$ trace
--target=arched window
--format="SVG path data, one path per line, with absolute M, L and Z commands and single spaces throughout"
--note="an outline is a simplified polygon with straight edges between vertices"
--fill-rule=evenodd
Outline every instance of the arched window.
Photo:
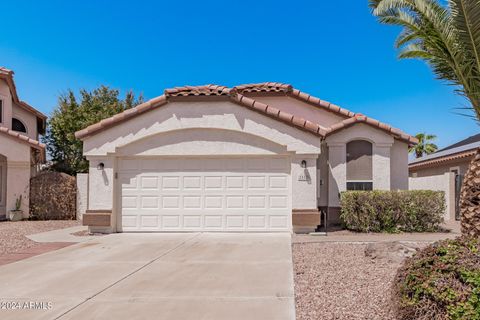
M 347 190 L 373 190 L 373 177 L 372 154 L 372 143 L 364 140 L 355 140 L 348 143 L 346 147 L 347 155 L 347 166 L 346 170 L 347 176 Z
M 27 130 L 25 125 L 19 120 L 15 118 L 12 118 L 12 130 L 15 131 L 20 132 L 27 133 Z

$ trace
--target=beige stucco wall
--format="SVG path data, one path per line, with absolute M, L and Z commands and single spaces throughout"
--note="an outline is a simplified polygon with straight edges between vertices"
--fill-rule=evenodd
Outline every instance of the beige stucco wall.
M 14 139 L 4 135 L 0 135 L 0 154 L 7 158 L 7 178 L 6 207 L 7 213 L 15 207 L 15 200 L 22 194 L 22 206 L 21 208 L 24 212 L 25 217 L 28 217 L 29 207 L 29 194 L 30 172 L 30 154 L 31 150 L 29 145 L 23 143 L 19 143 L 17 139 Z
M 278 121 L 266 116 L 227 101 L 217 102 L 175 102 L 139 116 L 122 124 L 106 130 L 84 140 L 84 155 L 89 156 L 103 156 L 109 153 L 115 153 L 117 147 L 126 145 L 132 142 L 158 133 L 182 129 L 205 128 L 212 128 L 228 130 L 254 135 L 277 143 L 286 146 L 287 151 L 302 154 L 320 153 L 320 141 L 319 137 Z
M 10 91 L 8 86 L 6 82 L 5 81 L 0 79 L 0 98 L 3 102 L 3 113 L 2 122 L 0 122 L 0 126 L 6 127 L 10 129 L 11 129 L 12 107 L 12 100 Z
M 391 150 L 391 168 L 390 172 L 391 180 L 391 190 L 408 190 L 408 144 L 398 140 L 395 140 Z
M 325 128 L 329 127 L 334 124 L 342 121 L 346 118 L 333 113 L 322 109 L 322 108 L 313 106 L 297 99 L 286 96 L 254 96 L 253 98 L 257 101 L 270 105 L 276 108 L 286 112 L 303 118 L 316 123 Z
M 260 155 L 288 154 L 287 147 L 255 135 L 231 130 L 200 128 L 194 128 L 190 129 L 181 129 L 158 133 L 135 141 L 123 146 L 118 147 L 116 154 L 119 156 L 143 156 L 160 155 L 164 156 L 183 155 Z
M 87 212 L 86 211 L 88 207 L 88 173 L 78 173 L 76 177 L 77 193 L 76 197 L 77 197 L 76 205 L 77 205 L 76 209 L 77 213 L 76 218 L 81 221 L 83 214 Z
M 438 175 L 434 175 L 422 177 L 409 177 L 409 186 L 410 190 L 427 190 L 442 191 L 445 193 L 446 209 L 444 213 L 444 219 L 447 221 L 455 219 L 455 177 L 454 173 L 448 172 Z
M 26 127 L 27 128 L 27 132 L 25 135 L 35 140 L 39 139 L 38 138 L 37 129 L 37 123 L 36 116 L 33 114 L 20 107 L 15 104 L 13 104 L 12 115 L 12 117 L 16 118 L 22 122 Z
M 471 159 L 471 158 L 462 159 L 457 161 L 450 161 L 445 164 L 438 164 L 432 167 L 420 168 L 416 169 L 416 168 L 410 170 L 410 178 L 416 173 L 417 177 L 423 177 L 435 175 L 440 175 L 449 172 L 453 168 L 459 167 L 460 171 L 459 174 L 463 176 L 465 175 L 468 169 Z
M 364 124 L 357 124 L 325 138 L 328 149 L 329 172 L 328 183 L 328 206 L 335 207 L 340 205 L 339 200 L 339 193 L 346 190 L 346 144 L 353 140 L 366 140 L 373 144 L 372 168 L 373 166 L 373 188 L 377 190 L 404 189 L 408 189 L 408 149 L 406 144 L 396 140 L 390 135 L 383 131 Z
M 317 209 L 317 159 L 318 155 L 314 154 L 312 155 L 298 155 L 294 157 L 293 156 L 291 169 L 292 181 L 292 209 Z M 301 163 L 304 159 L 306 162 L 306 168 L 301 168 Z

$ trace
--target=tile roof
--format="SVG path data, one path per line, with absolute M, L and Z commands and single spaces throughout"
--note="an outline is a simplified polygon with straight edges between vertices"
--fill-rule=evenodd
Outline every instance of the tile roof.
M 444 149 L 438 151 L 434 153 L 412 160 L 409 164 L 409 168 L 416 168 L 423 167 L 460 159 L 472 156 L 479 147 L 480 149 L 480 141 L 467 144 L 463 144 L 457 143 L 453 145 Z
M 272 92 L 279 93 L 277 92 L 286 93 L 291 92 L 294 88 L 289 84 L 280 83 L 274 82 L 263 82 L 265 83 L 247 84 L 239 85 L 232 88 L 233 92 L 237 92 L 242 94 L 248 92 L 248 93 L 257 92 Z
M 189 86 L 177 87 L 165 90 L 164 93 L 167 96 L 173 96 L 171 97 L 180 96 L 226 96 L 230 95 L 230 89 L 224 86 L 220 86 L 211 84 L 207 85 L 199 86 Z
M 363 123 L 380 129 L 392 135 L 396 138 L 411 144 L 418 143 L 417 139 L 397 129 L 373 119 L 367 117 L 361 114 L 356 114 L 340 107 L 307 94 L 295 89 L 290 85 L 281 83 L 269 82 L 264 83 L 250 84 L 236 86 L 232 88 L 217 85 L 189 86 L 178 87 L 164 90 L 164 95 L 148 101 L 136 107 L 99 122 L 75 133 L 76 138 L 81 139 L 124 121 L 154 108 L 159 107 L 168 103 L 169 98 L 213 96 L 222 96 L 227 97 L 233 102 L 240 105 L 306 131 L 316 134 L 323 137 L 348 127 L 356 123 Z M 311 105 L 333 112 L 346 118 L 346 119 L 326 129 L 326 130 L 319 125 L 301 117 L 280 110 L 270 105 L 265 104 L 242 94 L 251 92 L 262 93 L 271 92 L 282 93 L 305 102 Z
M 10 89 L 14 102 L 18 104 L 21 107 L 32 113 L 33 113 L 38 117 L 43 120 L 47 120 L 47 116 L 42 113 L 31 106 L 27 103 L 19 99 L 14 81 L 13 79 L 14 73 L 12 70 L 0 66 L 0 79 L 1 79 L 5 80 Z
M 404 141 L 410 144 L 414 144 L 418 143 L 418 139 L 405 133 L 399 129 L 398 129 L 374 119 L 361 114 L 356 114 L 355 116 L 346 119 L 327 128 L 326 132 L 326 136 L 330 135 L 336 132 L 358 123 L 363 123 L 379 129 L 384 131 L 390 134 L 396 138 Z
M 43 150 L 45 149 L 45 145 L 36 140 L 30 138 L 20 133 L 14 131 L 2 126 L 0 126 L 0 134 L 2 134 L 14 139 L 18 140 L 21 142 L 28 144 L 32 147 L 38 149 Z
M 476 134 L 465 139 L 448 146 L 435 152 L 436 153 L 442 152 L 448 150 L 460 147 L 469 145 L 475 143 L 480 142 L 480 134 Z

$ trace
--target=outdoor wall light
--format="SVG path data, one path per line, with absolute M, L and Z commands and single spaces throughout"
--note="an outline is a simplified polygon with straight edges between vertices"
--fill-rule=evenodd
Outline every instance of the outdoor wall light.
M 97 169 L 99 170 L 103 170 L 105 165 L 103 164 L 105 163 L 101 162 L 97 165 Z
M 301 165 L 302 168 L 306 168 L 307 167 L 307 163 L 306 160 L 302 160 Z

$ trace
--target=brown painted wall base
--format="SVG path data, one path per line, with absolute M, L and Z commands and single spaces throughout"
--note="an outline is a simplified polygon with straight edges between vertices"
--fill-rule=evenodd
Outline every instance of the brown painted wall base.
M 320 223 L 320 212 L 316 209 L 292 209 L 292 217 L 293 231 L 296 233 L 305 233 L 314 232 L 316 228 Z
M 84 226 L 95 227 L 110 227 L 111 225 L 111 217 L 112 213 L 111 210 L 87 210 L 85 214 L 82 215 L 82 221 Z

